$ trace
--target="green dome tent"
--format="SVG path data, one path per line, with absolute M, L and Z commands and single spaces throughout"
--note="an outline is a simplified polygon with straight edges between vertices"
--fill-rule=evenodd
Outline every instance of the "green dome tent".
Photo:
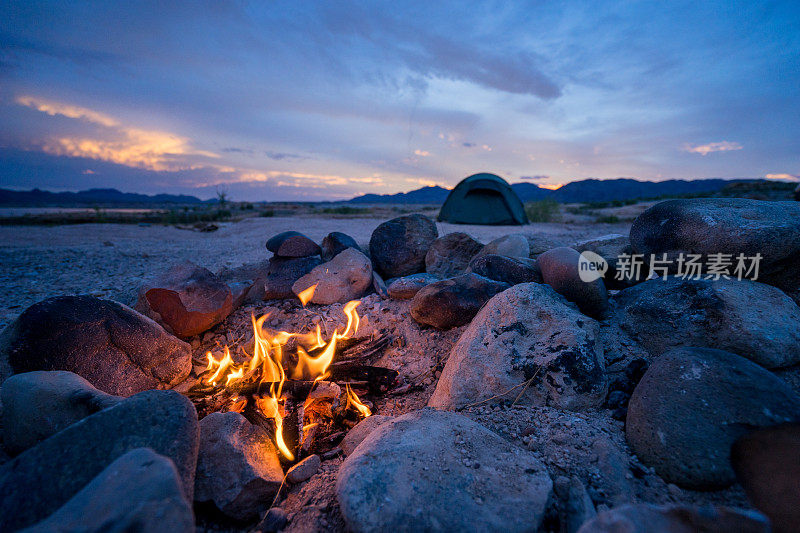
M 522 202 L 507 182 L 499 176 L 488 173 L 478 173 L 470 176 L 461 181 L 449 194 L 442 207 L 438 216 L 438 221 L 460 224 L 499 225 L 518 225 L 527 224 L 528 220 Z

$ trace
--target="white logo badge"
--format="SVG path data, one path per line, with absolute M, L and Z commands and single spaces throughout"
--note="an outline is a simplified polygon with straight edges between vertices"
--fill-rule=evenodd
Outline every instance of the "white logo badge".
M 585 251 L 580 254 L 580 257 L 578 267 L 580 279 L 585 282 L 589 283 L 601 278 L 609 268 L 607 261 L 601 256 L 591 251 Z

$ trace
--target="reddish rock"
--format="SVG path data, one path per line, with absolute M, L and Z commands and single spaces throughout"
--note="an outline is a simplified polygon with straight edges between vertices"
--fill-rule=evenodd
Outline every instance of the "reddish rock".
M 178 337 L 187 338 L 204 332 L 224 320 L 241 301 L 248 287 L 237 285 L 235 289 L 236 293 L 215 274 L 190 262 L 186 262 L 174 266 L 165 273 L 147 284 L 140 289 L 136 309 L 157 321 Z

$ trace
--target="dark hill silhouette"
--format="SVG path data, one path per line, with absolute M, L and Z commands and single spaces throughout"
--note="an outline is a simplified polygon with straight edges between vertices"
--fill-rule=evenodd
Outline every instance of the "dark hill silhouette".
M 658 182 L 644 181 L 628 178 L 608 179 L 610 180 L 588 179 L 568 183 L 556 190 L 547 189 L 531 183 L 515 183 L 510 185 L 523 202 L 551 199 L 563 203 L 578 203 L 601 202 L 620 200 L 647 199 L 674 196 L 714 193 L 721 191 L 732 184 L 745 182 L 752 183 L 764 182 L 767 180 L 746 180 L 740 179 L 732 180 L 719 178 L 692 180 L 667 180 Z M 379 195 L 369 194 L 353 198 L 348 202 L 363 204 L 442 204 L 450 191 L 436 185 L 403 193 Z
M 97 188 L 76 192 L 61 192 L 57 193 L 38 189 L 27 191 L 17 191 L 6 189 L 0 189 L 0 205 L 13 206 L 60 206 L 83 205 L 138 205 L 161 204 L 198 204 L 203 203 L 199 198 L 187 195 L 174 195 L 166 194 L 148 195 L 132 193 L 124 193 L 114 189 L 105 189 Z

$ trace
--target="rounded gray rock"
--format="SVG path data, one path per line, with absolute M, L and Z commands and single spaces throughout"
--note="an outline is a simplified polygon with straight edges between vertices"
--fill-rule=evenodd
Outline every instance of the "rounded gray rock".
M 581 254 L 572 248 L 560 247 L 549 250 L 538 256 L 537 261 L 543 281 L 568 300 L 574 302 L 581 310 L 585 314 L 594 318 L 602 318 L 608 308 L 608 294 L 602 278 L 589 281 L 582 280 L 579 273 Z
M 470 261 L 484 246 L 466 233 L 457 232 L 444 235 L 433 242 L 425 257 L 426 272 L 441 278 L 449 278 L 464 272 L 468 266 Z
M 349 529 L 355 532 L 480 531 L 535 532 L 539 526 L 552 491 L 552 482 L 543 464 L 528 451 L 514 446 L 482 426 L 459 414 L 426 409 L 404 415 L 382 425 L 371 433 L 343 463 L 337 475 L 336 492 L 342 514 Z
M 200 420 L 200 441 L 195 484 L 195 502 L 212 502 L 225 514 L 237 520 L 245 521 L 254 519 L 267 509 L 278 491 L 283 479 L 283 471 L 276 449 L 268 432 L 262 428 L 252 424 L 239 413 L 231 412 L 222 413 L 214 412 Z
M 374 430 L 386 422 L 394 419 L 394 417 L 382 415 L 371 415 L 361 421 L 349 431 L 342 441 L 340 445 L 345 456 L 350 455 L 361 442 Z
M 441 329 L 447 329 L 469 323 L 485 303 L 496 294 L 508 288 L 508 284 L 488 279 L 472 273 L 468 273 L 427 285 L 416 293 L 412 300 L 410 310 L 412 318 L 418 323 L 435 327 Z
M 520 403 L 539 405 L 547 403 L 574 410 L 601 405 L 605 399 L 606 385 L 602 347 L 598 341 L 599 323 L 582 314 L 547 285 L 528 283 L 517 285 L 495 296 L 481 309 L 453 347 L 429 404 L 432 408 L 459 409 L 476 402 L 519 398 Z
M 294 294 L 298 294 L 304 290 L 316 284 L 316 287 L 310 302 L 318 304 L 344 303 L 361 297 L 372 285 L 372 263 L 364 254 L 353 248 L 347 248 L 331 260 L 316 267 L 295 282 L 292 287 Z
M 13 375 L 3 383 L 0 395 L 2 399 L 3 441 L 5 449 L 9 454 L 16 454 L 29 448 L 78 421 L 94 413 L 119 403 L 123 398 L 107 394 L 95 388 L 83 378 L 71 372 L 61 371 L 37 371 Z
M 24 452 L 0 467 L 0 531 L 11 531 L 31 525 L 46 518 L 64 504 L 115 460 L 133 449 L 146 447 L 168 458 L 174 463 L 180 479 L 181 490 L 188 501 L 192 501 L 198 449 L 198 425 L 196 409 L 189 400 L 178 392 L 152 390 L 140 393 L 79 421 Z
M 398 278 L 391 280 L 388 286 L 387 291 L 390 298 L 395 299 L 410 299 L 414 297 L 419 290 L 432 283 L 439 281 L 435 276 L 425 273 L 420 273 Z
M 27 533 L 84 532 L 150 532 L 191 533 L 195 531 L 192 507 L 181 490 L 181 480 L 172 461 L 148 448 L 138 448 L 128 452 L 113 462 L 65 504 L 42 522 L 23 530 Z
M 286 231 L 271 237 L 266 244 L 266 248 L 277 256 L 284 257 L 305 257 L 317 255 L 321 254 L 321 249 L 316 243 L 306 236 L 296 231 Z
M 577 533 L 690 533 L 698 532 L 709 533 L 768 533 L 772 530 L 766 517 L 757 512 L 723 507 L 705 507 L 674 505 L 658 506 L 651 504 L 641 503 L 624 505 L 601 513 L 581 527 Z
M 800 288 L 800 203 L 791 201 L 774 202 L 737 198 L 708 198 L 704 199 L 680 199 L 661 202 L 648 209 L 633 222 L 630 233 L 631 243 L 636 252 L 647 255 L 655 254 L 660 258 L 665 253 L 673 262 L 682 253 L 700 254 L 705 258 L 710 254 L 742 254 L 746 257 L 762 256 L 759 266 L 759 281 L 778 286 L 787 291 Z
M 360 252 L 363 252 L 354 239 L 348 235 L 340 232 L 332 232 L 325 237 L 322 241 L 321 250 L 321 256 L 324 261 L 329 261 L 335 257 L 338 254 L 348 248 L 353 248 Z
M 431 245 L 438 236 L 438 232 L 435 223 L 428 217 L 418 214 L 400 216 L 381 224 L 372 233 L 369 245 L 371 257 L 377 271 L 385 278 L 399 277 L 422 272 L 425 268 L 425 257 Z
M 186 378 L 191 370 L 191 347 L 167 332 L 154 321 L 122 304 L 89 296 L 61 296 L 47 299 L 28 308 L 4 331 L 0 357 L 6 357 L 16 373 L 40 370 L 62 370 L 76 373 L 104 392 L 115 395 L 126 396 L 148 389 L 174 385 Z
M 633 450 L 645 465 L 654 467 L 657 473 L 667 481 L 683 487 L 704 489 L 725 487 L 736 479 L 730 463 L 730 449 L 736 440 L 752 429 L 800 420 L 800 399 L 787 384 L 763 368 L 733 353 L 705 348 L 682 348 L 662 355 L 653 362 L 635 389 L 629 403 L 626 424 L 626 437 Z
M 791 298 L 775 287 L 747 280 L 685 280 L 675 277 L 650 280 L 619 292 L 615 298 L 615 313 L 608 319 L 635 339 L 655 357 L 674 347 L 693 346 L 716 348 L 729 351 L 747 358 L 767 368 L 786 367 L 800 362 L 800 309 Z
M 512 285 L 531 282 L 542 283 L 541 271 L 536 261 L 531 259 L 521 258 L 516 258 L 494 254 L 483 255 L 472 260 L 469 266 L 469 271 L 487 278 L 511 284 Z

